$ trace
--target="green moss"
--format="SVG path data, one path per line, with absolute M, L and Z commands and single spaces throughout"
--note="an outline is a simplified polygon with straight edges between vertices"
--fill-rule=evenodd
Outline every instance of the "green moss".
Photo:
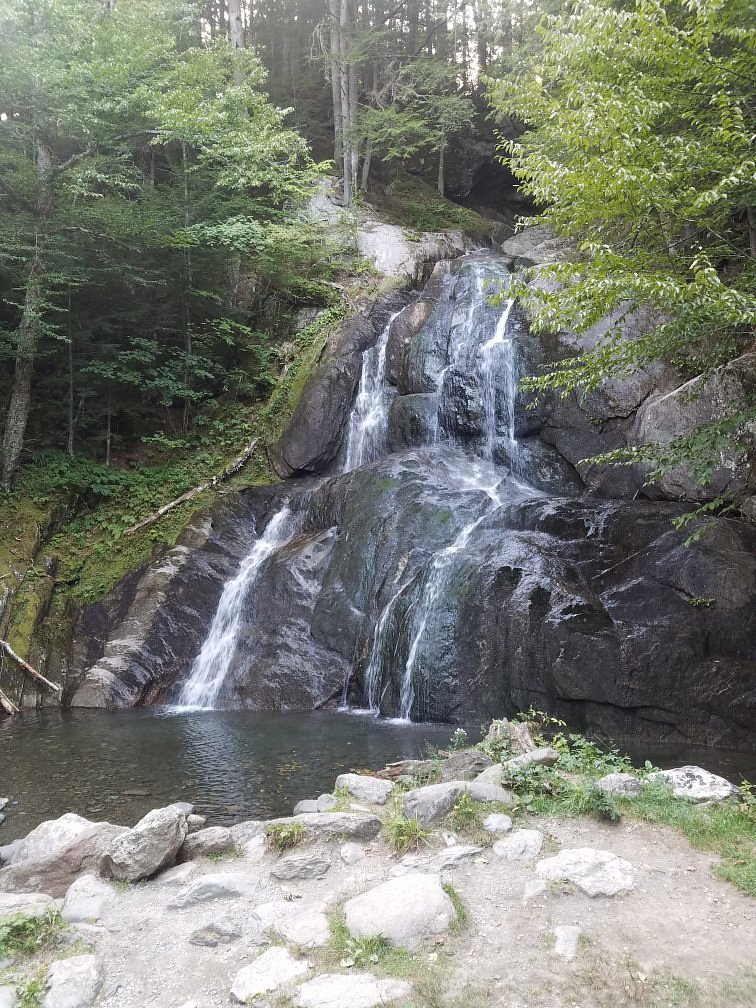
M 402 175 L 388 187 L 378 201 L 386 218 L 412 232 L 441 232 L 451 230 L 460 230 L 484 243 L 490 235 L 490 223 L 474 211 L 447 200 L 428 184 L 413 176 Z

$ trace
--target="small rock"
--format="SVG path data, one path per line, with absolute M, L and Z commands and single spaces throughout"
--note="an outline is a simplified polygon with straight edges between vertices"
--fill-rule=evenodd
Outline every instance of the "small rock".
M 0 986 L 0 1008 L 17 1008 L 18 1004 L 15 987 L 9 986 Z
M 470 750 L 451 754 L 441 765 L 441 781 L 446 782 L 456 780 L 462 780 L 471 781 L 477 778 L 484 770 L 493 766 L 493 760 L 483 752 L 476 750 Z
M 18 915 L 28 918 L 42 917 L 50 911 L 57 909 L 53 897 L 40 893 L 16 894 L 0 892 L 0 917 L 10 917 Z
M 189 943 L 204 947 L 215 947 L 219 945 L 228 944 L 240 938 L 242 934 L 241 928 L 237 922 L 229 918 L 222 918 L 194 931 L 188 938 Z
M 270 931 L 284 940 L 304 949 L 320 947 L 326 944 L 330 939 L 330 929 L 326 912 L 327 907 L 324 901 L 312 901 L 298 902 L 279 900 L 256 906 L 251 916 L 253 923 L 263 931 Z
M 53 962 L 49 969 L 47 978 L 48 990 L 43 1002 L 43 1008 L 89 1008 L 94 1004 L 103 982 L 103 974 L 101 960 L 95 955 L 82 955 Z
M 153 880 L 162 885 L 171 886 L 180 886 L 185 885 L 198 876 L 201 872 L 200 868 L 194 863 L 188 862 L 173 867 L 162 872 Z
M 403 875 L 410 871 L 440 874 L 458 865 L 469 861 L 482 852 L 482 848 L 471 845 L 452 845 L 439 852 L 433 853 L 407 854 L 391 871 L 390 876 L 395 877 Z
M 187 815 L 187 825 L 189 834 L 196 833 L 204 827 L 207 821 L 206 817 L 194 814 Z
M 61 913 L 63 920 L 70 923 L 74 923 L 99 920 L 105 908 L 115 897 L 115 892 L 112 886 L 92 875 L 82 875 L 70 887 L 66 895 Z
M 346 924 L 353 936 L 359 938 L 381 934 L 394 944 L 406 948 L 415 948 L 424 938 L 434 936 L 446 931 L 456 916 L 452 902 L 442 887 L 439 875 L 408 874 L 392 879 L 348 901 L 344 908 Z
M 394 787 L 392 782 L 374 777 L 357 774 L 350 773 L 338 775 L 335 784 L 336 789 L 345 789 L 354 797 L 361 801 L 382 805 L 386 802 Z
M 260 995 L 273 992 L 308 972 L 309 966 L 306 960 L 295 958 L 286 948 L 274 947 L 269 949 L 238 973 L 231 988 L 232 997 L 241 1004 L 247 1004 Z
M 500 813 L 492 813 L 484 819 L 482 824 L 485 831 L 493 833 L 505 833 L 510 831 L 513 825 L 512 820 L 508 815 Z
M 258 880 L 249 875 L 229 872 L 225 873 L 214 873 L 202 875 L 190 882 L 186 888 L 177 894 L 168 905 L 169 909 L 183 909 L 187 907 L 219 899 L 231 899 L 253 894 L 259 886 Z
M 635 869 L 630 863 L 610 852 L 588 848 L 562 850 L 558 855 L 539 862 L 536 868 L 536 874 L 542 879 L 555 881 L 566 880 L 573 883 L 585 894 L 592 897 L 601 895 L 610 896 L 628 892 L 634 888 L 635 880 Z
M 331 860 L 327 854 L 316 851 L 296 851 L 281 858 L 271 869 L 270 873 L 273 877 L 283 880 L 321 878 L 331 869 Z
M 555 954 L 565 959 L 569 960 L 573 959 L 577 951 L 579 936 L 580 938 L 581 930 L 578 926 L 558 926 L 554 928 L 555 939 L 554 950 Z
M 672 788 L 674 796 L 694 802 L 721 801 L 741 796 L 741 791 L 729 781 L 706 770 L 696 766 L 685 766 L 678 768 L 659 771 L 648 775 L 647 780 L 656 780 L 664 782 Z
M 235 842 L 230 829 L 219 827 L 209 827 L 188 835 L 184 841 L 178 853 L 178 861 L 188 861 L 200 857 L 207 857 L 229 853 L 235 850 Z
M 373 1008 L 409 997 L 411 989 L 407 982 L 390 978 L 377 978 L 371 974 L 325 974 L 305 983 L 300 987 L 295 1004 L 300 1008 Z
M 338 801 L 334 795 L 330 794 L 325 794 L 318 797 L 316 804 L 317 813 L 326 813 L 337 807 Z
M 540 748 L 535 750 L 527 752 L 507 760 L 504 764 L 505 771 L 510 772 L 516 772 L 532 765 L 550 766 L 555 764 L 559 758 L 559 754 L 554 748 Z
M 596 781 L 596 786 L 609 794 L 627 797 L 636 797 L 642 794 L 645 786 L 643 781 L 634 775 L 626 773 L 611 773 L 602 777 Z
M 182 801 L 172 802 L 168 807 L 175 808 L 182 812 L 187 819 L 191 815 L 195 814 L 195 807 L 193 803 Z M 145 794 L 149 794 L 149 792 L 145 792 Z
M 378 835 L 382 827 L 382 820 L 373 814 L 344 813 L 300 814 L 294 817 L 281 818 L 272 820 L 268 823 L 261 824 L 261 831 L 267 825 L 287 824 L 297 822 L 304 824 L 315 838 L 371 839 Z
M 187 835 L 188 830 L 185 813 L 175 805 L 153 810 L 141 819 L 134 828 L 121 835 L 112 843 L 103 856 L 100 863 L 100 873 L 107 877 L 129 882 L 134 882 L 148 878 L 172 864 Z
M 303 813 L 316 813 L 319 811 L 318 806 L 318 800 L 306 799 L 299 802 L 294 807 L 293 812 L 294 816 Z
M 537 857 L 541 850 L 543 841 L 543 834 L 536 830 L 515 830 L 514 832 L 493 844 L 493 853 L 502 859 L 514 862 L 523 862 L 532 860 Z
M 341 845 L 339 852 L 341 858 L 344 863 L 351 865 L 355 864 L 364 859 L 365 853 L 359 845 L 353 842 L 349 842 Z
M 9 799 L 7 798 L 0 798 L 0 811 L 4 810 L 8 805 L 9 803 Z

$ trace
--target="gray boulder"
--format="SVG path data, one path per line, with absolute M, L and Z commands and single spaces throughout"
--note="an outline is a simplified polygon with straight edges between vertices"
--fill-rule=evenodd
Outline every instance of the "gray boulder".
M 83 875 L 73 882 L 66 895 L 61 913 L 63 920 L 70 923 L 74 923 L 99 920 L 105 908 L 115 897 L 115 892 L 112 886 L 93 875 Z
M 740 789 L 724 778 L 697 766 L 685 766 L 678 768 L 658 771 L 648 775 L 647 780 L 663 782 L 672 788 L 674 796 L 697 803 L 701 802 L 722 801 L 739 797 L 741 793 Z
M 335 813 L 305 813 L 294 816 L 275 819 L 270 821 L 269 825 L 286 824 L 297 822 L 305 826 L 315 838 L 322 839 L 344 838 L 351 839 L 371 839 L 379 834 L 382 824 L 381 820 L 376 816 L 368 814 L 352 813 Z
M 249 875 L 241 873 L 221 872 L 202 875 L 192 881 L 173 898 L 169 905 L 169 909 L 182 909 L 203 903 L 220 899 L 231 899 L 251 895 L 257 890 L 259 883 L 257 879 Z
M 602 777 L 596 781 L 597 787 L 609 794 L 624 797 L 638 797 L 643 793 L 645 785 L 641 779 L 629 773 L 611 773 Z
M 327 853 L 311 850 L 296 851 L 281 858 L 271 869 L 270 873 L 273 877 L 283 880 L 321 878 L 331 869 L 331 860 Z
M 629 892 L 634 888 L 636 871 L 630 863 L 610 852 L 588 848 L 562 850 L 558 855 L 540 861 L 536 866 L 536 873 L 540 879 L 547 881 L 566 881 L 572 883 L 585 894 L 591 897 L 600 896 L 612 896 Z
M 22 916 L 28 918 L 41 917 L 56 909 L 55 901 L 51 896 L 39 893 L 21 894 L 0 893 L 0 917 Z
M 411 949 L 417 947 L 424 939 L 433 937 L 446 931 L 456 916 L 453 904 L 442 887 L 440 876 L 410 873 L 390 880 L 350 900 L 345 904 L 344 913 L 347 926 L 353 936 L 359 938 L 382 934 L 395 945 Z
M 410 985 L 405 981 L 389 978 L 377 978 L 371 974 L 323 974 L 301 985 L 295 1003 L 298 1008 L 374 1008 L 409 998 L 411 991 Z
M 219 827 L 210 827 L 188 834 L 178 852 L 177 860 L 181 862 L 192 860 L 199 857 L 206 857 L 224 854 L 234 851 L 236 845 L 230 829 Z
M 83 955 L 53 962 L 49 969 L 47 980 L 48 988 L 43 1003 L 43 1008 L 91 1008 L 97 998 L 103 983 L 103 970 L 101 960 L 95 955 Z
M 100 861 L 100 873 L 106 877 L 133 883 L 151 877 L 174 862 L 178 852 L 187 837 L 188 830 L 185 813 L 175 805 L 153 810 L 140 820 L 135 827 L 117 838 L 110 846 Z
M 293 813 L 294 816 L 304 813 L 318 813 L 318 801 L 313 799 L 306 799 L 300 801 L 294 806 Z
M 327 905 L 324 901 L 315 900 L 298 902 L 279 900 L 257 906 L 252 913 L 251 920 L 260 930 L 270 932 L 283 940 L 303 949 L 322 947 L 332 938 L 326 913 Z
M 394 787 L 392 782 L 369 776 L 350 773 L 339 775 L 336 780 L 335 789 L 346 789 L 354 798 L 374 804 L 385 804 Z
M 456 780 L 470 781 L 478 779 L 481 773 L 494 765 L 493 760 L 484 753 L 476 750 L 452 753 L 441 765 L 441 782 Z
M 416 818 L 420 824 L 427 827 L 442 820 L 449 813 L 460 796 L 466 792 L 475 802 L 486 802 L 493 801 L 511 805 L 512 799 L 511 793 L 495 785 L 476 780 L 472 782 L 454 781 L 425 786 L 406 793 L 403 798 L 404 815 L 408 818 Z
M 482 825 L 484 830 L 491 833 L 506 833 L 511 831 L 513 823 L 511 817 L 502 813 L 492 813 L 484 819 Z
M 338 804 L 337 798 L 332 794 L 323 794 L 318 797 L 316 804 L 316 811 L 319 813 L 326 813 L 336 808 Z
M 89 832 L 96 823 L 74 813 L 67 813 L 56 819 L 43 822 L 29 833 L 15 849 L 10 863 L 17 863 L 23 860 L 32 860 L 50 857 L 55 851 L 65 849 L 76 839 Z
M 500 246 L 501 252 L 512 259 L 515 266 L 531 266 L 562 261 L 575 251 L 574 244 L 564 239 L 557 237 L 547 226 L 537 225 L 523 229 L 514 236 L 504 241 Z
M 277 991 L 308 972 L 310 967 L 306 960 L 296 958 L 286 948 L 274 947 L 269 949 L 238 973 L 233 982 L 231 989 L 232 999 L 244 1005 L 249 1004 L 258 997 Z
M 543 834 L 537 830 L 518 829 L 494 843 L 492 849 L 494 854 L 503 860 L 515 862 L 525 862 L 535 859 L 540 853 L 543 842 Z
M 559 760 L 559 754 L 555 749 L 549 748 L 540 748 L 535 750 L 521 754 L 506 761 L 503 766 L 505 771 L 515 773 L 524 769 L 531 765 L 544 766 L 552 766 Z

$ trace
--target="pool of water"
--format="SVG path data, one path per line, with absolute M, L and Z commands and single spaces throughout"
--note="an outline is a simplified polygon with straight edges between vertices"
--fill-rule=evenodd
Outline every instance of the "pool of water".
M 146 708 L 119 712 L 52 710 L 0 721 L 0 795 L 12 799 L 0 830 L 0 845 L 25 834 L 42 821 L 73 811 L 91 818 L 131 825 L 152 808 L 178 800 L 192 801 L 212 825 L 225 825 L 248 818 L 264 818 L 289 814 L 297 801 L 331 791 L 336 775 L 349 770 L 377 769 L 396 759 L 426 757 L 429 746 L 446 747 L 454 730 L 450 725 L 412 724 L 337 712 L 293 713 L 222 711 L 171 712 Z M 646 758 L 661 767 L 695 763 L 738 782 L 741 778 L 756 779 L 756 755 L 722 750 L 705 750 L 675 746 L 646 746 L 631 754 L 641 765 Z M 476 741 L 480 733 L 468 728 L 471 741 Z
M 211 825 L 223 825 L 249 818 L 264 818 L 289 814 L 296 801 L 331 791 L 337 774 L 354 769 L 378 769 L 395 759 L 424 757 L 428 746 L 447 746 L 454 729 L 448 725 L 410 724 L 336 712 L 294 713 L 231 711 L 201 711 L 172 714 L 146 708 L 120 712 L 50 710 L 0 722 L 0 796 L 11 798 L 0 833 L 0 845 L 25 834 L 41 822 L 72 810 L 89 818 L 131 825 L 150 809 L 178 800 L 192 801 Z

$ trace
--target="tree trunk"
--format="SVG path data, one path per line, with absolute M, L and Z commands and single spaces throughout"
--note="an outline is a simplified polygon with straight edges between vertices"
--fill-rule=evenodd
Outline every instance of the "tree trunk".
M 372 139 L 369 135 L 366 142 L 366 146 L 362 169 L 361 184 L 362 191 L 367 191 L 371 166 L 372 152 Z
M 343 172 L 344 168 L 343 128 L 340 83 L 340 42 L 339 37 L 340 31 L 339 0 L 329 0 L 328 12 L 329 16 L 329 41 L 330 53 L 329 70 L 331 82 L 334 128 L 334 162 L 337 173 Z
M 441 196 L 445 196 L 445 161 L 446 139 L 443 137 L 439 150 L 438 179 L 437 187 Z
M 343 165 L 343 204 L 348 207 L 352 205 L 352 178 L 353 166 L 352 147 L 354 139 L 350 132 L 351 115 L 350 110 L 350 73 L 349 60 L 350 56 L 349 7 L 349 0 L 340 0 L 339 27 L 339 83 L 342 129 Z
M 228 0 L 229 36 L 232 46 L 236 49 L 245 49 L 244 24 L 242 14 L 242 5 L 241 0 Z

